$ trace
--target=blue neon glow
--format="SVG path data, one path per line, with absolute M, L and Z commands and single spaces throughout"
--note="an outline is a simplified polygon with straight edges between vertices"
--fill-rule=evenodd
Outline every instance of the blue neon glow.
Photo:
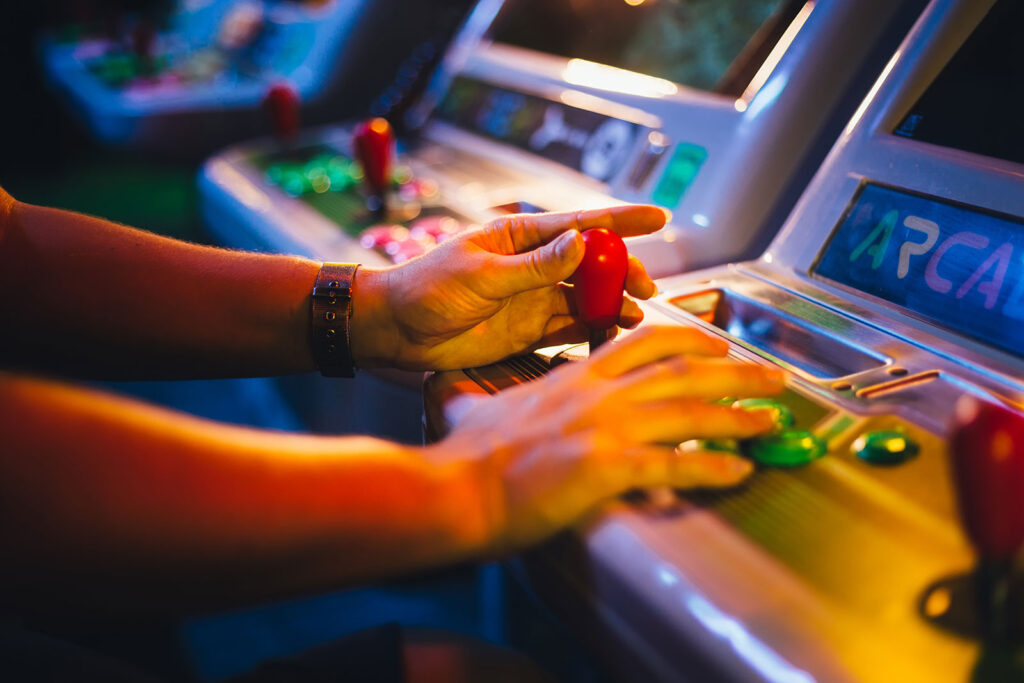
M 1024 347 L 1024 225 L 1020 219 L 995 215 L 982 210 L 867 183 L 835 231 L 814 270 L 819 275 L 902 306 L 951 329 L 1014 354 L 1022 355 Z

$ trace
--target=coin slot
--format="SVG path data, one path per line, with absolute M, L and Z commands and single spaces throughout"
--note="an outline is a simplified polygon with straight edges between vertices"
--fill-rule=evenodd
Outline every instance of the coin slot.
M 872 399 L 899 391 L 903 391 L 932 381 L 939 377 L 940 372 L 936 370 L 932 370 L 912 375 L 862 388 L 855 393 L 858 398 L 868 399 Z

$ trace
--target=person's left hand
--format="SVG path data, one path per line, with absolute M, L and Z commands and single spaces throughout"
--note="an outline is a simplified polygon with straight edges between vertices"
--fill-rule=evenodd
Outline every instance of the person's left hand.
M 479 366 L 544 346 L 587 341 L 588 330 L 576 315 L 571 287 L 565 284 L 583 258 L 584 246 L 580 231 L 603 226 L 625 237 L 653 232 L 665 225 L 666 213 L 656 206 L 626 205 L 604 209 L 559 213 L 509 215 L 453 237 L 423 256 L 396 267 L 380 270 L 360 268 L 354 287 L 352 346 L 357 365 L 440 370 Z M 625 288 L 630 296 L 649 299 L 657 289 L 638 259 L 630 256 Z M 642 312 L 635 302 L 624 296 L 618 324 L 631 328 L 642 320 Z

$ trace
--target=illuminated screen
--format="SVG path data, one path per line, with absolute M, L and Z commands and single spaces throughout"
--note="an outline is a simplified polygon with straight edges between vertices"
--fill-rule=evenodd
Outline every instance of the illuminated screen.
M 1024 128 L 1021 124 L 1021 113 L 1024 109 L 1024 90 L 1020 87 L 1024 80 L 1024 3 L 1019 0 L 1000 0 L 993 7 L 939 75 L 893 131 L 897 135 L 1024 164 Z
M 1024 357 L 1024 223 L 1018 220 L 931 198 L 867 183 L 831 237 L 814 269 L 816 274 L 895 303 L 941 325 L 1014 354 Z
M 758 67 L 803 2 L 778 0 L 517 0 L 507 4 L 491 32 L 495 41 L 566 57 L 584 59 L 655 76 L 700 89 L 740 95 L 753 75 L 745 66 Z
M 603 181 L 607 180 L 620 169 L 633 145 L 639 126 L 634 123 L 606 116 L 595 112 L 459 76 L 454 80 L 438 110 L 438 117 L 458 126 L 537 154 Z

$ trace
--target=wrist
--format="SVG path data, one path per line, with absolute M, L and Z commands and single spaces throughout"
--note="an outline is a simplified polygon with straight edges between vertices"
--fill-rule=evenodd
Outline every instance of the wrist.
M 355 274 L 352 292 L 351 349 L 355 364 L 360 367 L 395 367 L 398 354 L 398 331 L 389 302 L 391 270 L 362 267 Z

